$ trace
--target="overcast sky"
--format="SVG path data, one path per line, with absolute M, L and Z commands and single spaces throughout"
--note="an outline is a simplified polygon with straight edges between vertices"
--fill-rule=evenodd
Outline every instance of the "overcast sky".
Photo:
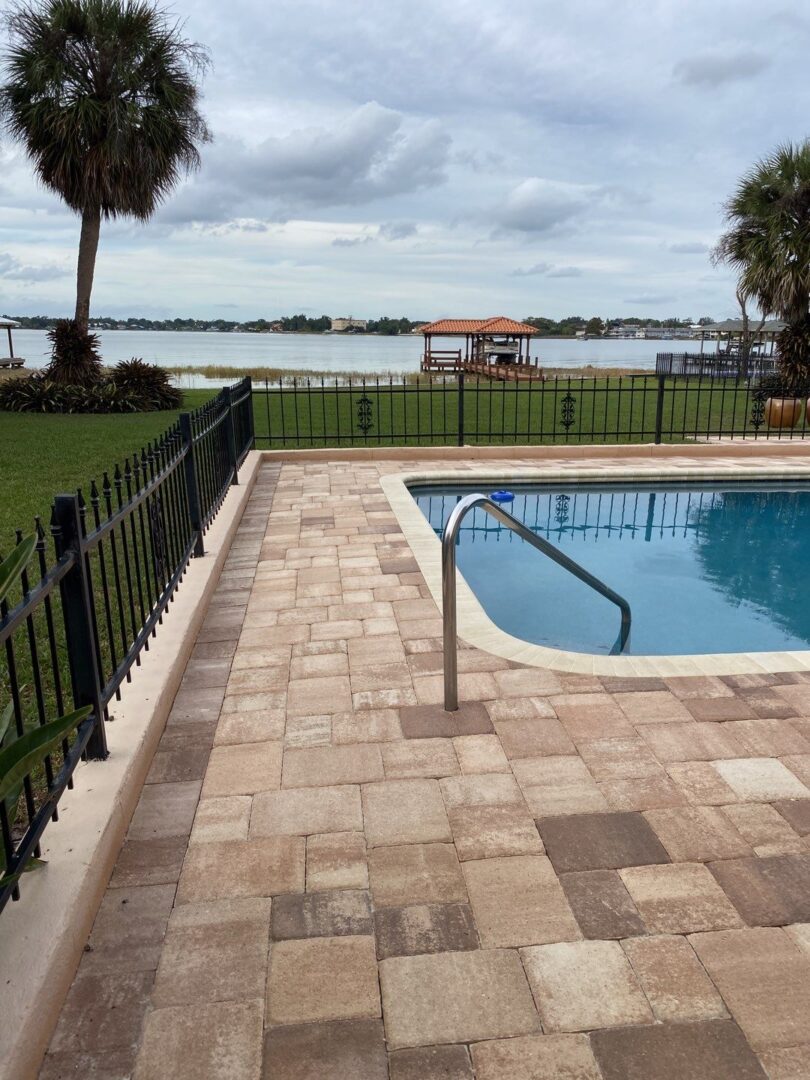
M 119 222 L 103 226 L 92 309 L 95 315 L 206 316 L 237 319 L 293 313 L 424 318 L 485 315 L 724 316 L 734 314 L 733 277 L 711 267 L 707 253 L 720 232 L 722 203 L 745 168 L 780 142 L 807 136 L 809 20 L 802 6 L 752 0 L 349 0 L 179 0 L 172 9 L 186 21 L 186 34 L 209 47 L 214 67 L 204 83 L 204 109 L 214 134 L 200 173 L 182 187 L 147 226 Z M 19 148 L 0 142 L 0 313 L 70 312 L 79 221 L 36 183 Z

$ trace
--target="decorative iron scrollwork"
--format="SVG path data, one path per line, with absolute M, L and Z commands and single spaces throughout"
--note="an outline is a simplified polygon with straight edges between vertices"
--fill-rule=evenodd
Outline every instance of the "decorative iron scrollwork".
M 555 501 L 555 519 L 560 526 L 564 525 L 568 521 L 569 515 L 569 508 L 570 496 L 562 493 L 556 496 Z
M 157 492 L 153 498 L 147 500 L 151 536 L 154 555 L 155 573 L 157 580 L 162 582 L 168 580 L 166 540 L 163 522 L 163 510 L 161 494 Z
M 373 410 L 373 403 L 365 394 L 357 401 L 357 426 L 363 435 L 367 435 L 370 430 L 374 427 Z
M 751 416 L 750 417 L 752 426 L 757 430 L 764 423 L 765 415 L 765 402 L 767 398 L 767 392 L 759 389 L 752 394 Z
M 573 425 L 575 421 L 576 407 L 576 398 L 569 392 L 562 398 L 561 405 L 561 425 L 568 431 Z

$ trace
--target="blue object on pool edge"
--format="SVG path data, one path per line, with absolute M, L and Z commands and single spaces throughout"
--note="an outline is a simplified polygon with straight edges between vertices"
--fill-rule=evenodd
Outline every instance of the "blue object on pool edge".
M 513 501 L 515 497 L 514 493 L 507 490 L 498 490 L 490 493 L 490 498 L 496 502 L 502 502 L 504 503 Z

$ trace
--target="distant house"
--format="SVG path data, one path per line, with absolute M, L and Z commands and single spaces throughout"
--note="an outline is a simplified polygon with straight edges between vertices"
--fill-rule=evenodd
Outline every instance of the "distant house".
M 357 319 L 350 317 L 331 318 L 331 330 L 335 332 L 344 332 L 354 330 L 366 330 L 368 325 L 368 320 Z

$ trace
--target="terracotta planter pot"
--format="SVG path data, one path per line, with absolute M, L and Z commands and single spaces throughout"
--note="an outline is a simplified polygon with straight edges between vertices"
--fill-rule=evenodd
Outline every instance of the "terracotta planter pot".
M 772 428 L 793 428 L 798 421 L 802 411 L 803 401 L 798 398 L 767 398 L 765 408 L 765 416 L 768 426 Z

